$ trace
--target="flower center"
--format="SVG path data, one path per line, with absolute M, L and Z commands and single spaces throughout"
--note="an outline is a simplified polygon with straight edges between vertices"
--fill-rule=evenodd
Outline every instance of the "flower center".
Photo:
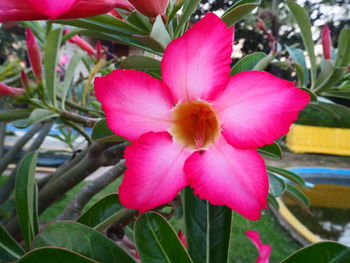
M 215 112 L 213 108 L 209 103 L 202 101 L 196 101 L 194 102 L 187 102 L 181 103 L 175 106 L 172 111 L 173 123 L 170 131 L 175 141 L 176 141 L 194 149 L 198 149 L 206 147 L 213 143 L 220 133 L 220 126 Z

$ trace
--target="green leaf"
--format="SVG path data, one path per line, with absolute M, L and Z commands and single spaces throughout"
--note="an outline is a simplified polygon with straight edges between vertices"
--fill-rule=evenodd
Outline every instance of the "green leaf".
M 311 67 L 311 78 L 312 88 L 315 84 L 316 78 L 316 69 L 317 71 L 316 59 L 314 51 L 314 43 L 312 38 L 311 27 L 311 26 L 308 15 L 305 9 L 301 7 L 296 3 L 292 1 L 286 1 L 287 4 L 300 29 L 302 37 L 304 44 L 309 56 L 309 59 Z
M 0 223 L 0 261 L 2 260 L 7 262 L 10 261 L 14 261 L 19 259 L 25 252 L 23 249 L 15 240 L 6 230 Z
M 288 170 L 276 167 L 268 166 L 267 165 L 267 170 L 274 173 L 278 174 L 288 179 L 293 182 L 298 184 L 301 186 L 305 186 L 305 183 L 303 178 L 296 174 Z
M 32 250 L 27 254 L 22 257 L 18 262 L 19 263 L 60 263 L 64 262 L 69 263 L 98 263 L 98 262 L 83 256 L 73 251 L 67 249 L 52 247 L 43 247 L 45 248 L 41 248 Z
M 292 197 L 293 197 L 298 201 L 299 201 L 301 205 L 305 206 L 307 209 L 310 205 L 310 202 L 308 198 L 298 189 L 292 184 L 291 183 L 287 183 L 287 187 L 286 191 L 290 193 Z
M 285 191 L 287 187 L 285 181 L 284 181 L 272 173 L 268 173 L 269 181 L 269 190 L 273 197 L 278 197 L 282 195 Z
M 92 227 L 94 227 L 112 215 L 124 207 L 120 204 L 118 194 L 113 193 L 104 197 L 91 206 L 88 210 L 77 219 L 77 222 Z
M 175 32 L 175 36 L 180 36 L 181 32 L 183 32 L 185 26 L 188 22 L 192 14 L 194 13 L 198 6 L 200 2 L 200 0 L 188 0 L 186 1 L 185 1 L 182 9 L 182 13 L 180 17 L 179 22 L 176 28 Z
M 36 199 L 35 194 L 35 172 L 38 156 L 38 152 L 31 152 L 26 154 L 19 164 L 16 175 L 15 192 L 16 206 L 17 214 L 19 219 L 20 225 L 26 246 L 29 249 L 32 241 L 37 232 L 36 231 L 38 228 L 38 222 L 35 213 L 36 206 L 33 205 Z
M 268 195 L 268 201 L 272 206 L 278 210 L 279 209 L 279 205 L 275 197 L 270 193 Z
M 350 30 L 349 28 L 345 28 L 341 30 L 338 42 L 338 48 L 337 55 L 335 63 L 336 68 L 337 67 L 346 67 L 349 65 L 350 61 L 350 54 L 349 50 L 350 42 Z
M 327 60 L 323 60 L 321 66 L 321 72 L 316 81 L 314 89 L 316 90 L 320 90 L 324 88 L 324 87 L 327 83 L 331 77 L 334 71 L 334 67 L 331 62 Z
M 210 263 L 227 262 L 228 258 L 231 229 L 232 210 L 225 206 L 213 206 L 207 201 L 199 199 L 199 197 L 194 195 L 192 189 L 188 187 L 184 189 L 184 217 L 186 228 L 186 233 L 188 249 L 190 255 L 194 263 L 200 263 L 205 262 Z
M 248 55 L 239 60 L 236 64 L 232 67 L 230 75 L 232 76 L 238 73 L 246 71 L 252 70 L 259 61 L 265 57 L 266 57 L 266 54 L 262 52 L 255 52 L 255 53 Z
M 92 129 L 91 139 L 94 141 L 105 142 L 122 142 L 126 141 L 126 139 L 122 137 L 117 135 L 111 131 L 108 127 L 105 119 L 102 119 L 95 124 Z
M 350 99 L 350 91 L 340 90 L 329 90 L 331 91 L 326 91 L 321 93 L 320 95 L 322 96 L 329 97 L 333 97 L 346 99 Z
M 0 110 L 0 122 L 9 122 L 17 120 L 24 119 L 28 118 L 31 113 L 31 111 L 29 110 L 24 110 L 16 109 L 14 110 Z
M 56 106 L 56 92 L 57 76 L 56 71 L 58 56 L 58 51 L 61 44 L 62 34 L 62 28 L 57 29 L 53 30 L 48 34 L 44 50 L 44 57 L 45 79 L 45 89 L 48 95 L 47 102 L 51 103 L 51 104 Z
M 73 55 L 69 62 L 66 72 L 64 80 L 64 82 L 62 94 L 61 108 L 64 109 L 65 109 L 65 103 L 68 93 L 69 90 L 72 85 L 72 83 L 74 76 L 76 72 L 76 69 L 82 58 L 82 54 L 79 52 L 77 52 L 77 53 Z
M 111 240 L 100 233 L 84 225 L 75 222 L 63 221 L 55 222 L 49 225 L 39 233 L 33 243 L 33 247 L 56 246 L 72 250 L 85 256 L 101 263 L 120 262 L 124 263 L 135 262 L 134 259 L 118 246 Z
M 323 241 L 325 242 L 320 242 L 310 245 L 299 250 L 294 253 L 282 261 L 281 263 L 296 263 L 307 262 L 314 263 L 312 262 L 323 263 L 341 263 L 350 262 L 350 248 L 339 243 L 330 241 Z
M 286 48 L 290 56 L 294 62 L 302 67 L 303 71 L 304 80 L 302 83 L 306 88 L 309 81 L 309 73 L 306 62 L 304 52 L 302 49 L 286 46 Z
M 42 109 L 35 109 L 30 115 L 28 119 L 28 123 L 29 125 L 46 120 L 54 118 L 59 116 L 59 114 L 54 112 L 50 110 Z
M 143 263 L 165 262 L 172 263 L 170 262 L 177 263 L 179 262 L 184 263 L 190 263 L 192 262 L 186 250 L 177 236 L 176 233 L 169 223 L 161 216 L 154 212 L 149 212 L 141 215 L 136 221 L 134 229 L 134 237 L 137 250 Z
M 312 102 L 317 104 L 319 102 L 318 99 L 317 95 L 312 91 L 310 89 L 306 88 L 300 88 L 300 89 L 309 93 L 311 99 L 311 103 Z
M 227 25 L 227 26 L 231 26 L 235 24 L 241 20 L 246 16 L 249 14 L 256 8 L 260 5 L 261 1 L 262 0 L 243 0 L 239 1 L 233 5 L 223 14 L 221 18 Z
M 146 16 L 145 16 L 138 12 L 132 12 L 127 18 L 128 22 L 140 29 L 141 29 L 147 33 L 151 31 L 152 27 L 152 25 L 150 22 L 149 18 Z
M 263 155 L 275 158 L 282 158 L 282 151 L 278 143 L 273 143 L 275 144 L 266 145 L 258 149 L 259 153 L 263 154 Z
M 142 71 L 148 70 L 160 72 L 160 61 L 152 58 L 140 55 L 132 55 L 123 60 L 120 64 L 120 68 L 125 69 L 132 69 Z
M 135 38 L 141 41 L 154 50 L 159 52 L 163 52 L 167 46 L 171 41 L 170 35 L 169 34 L 166 28 L 160 15 L 158 15 L 156 19 L 152 29 L 150 35 L 146 36 L 142 36 L 134 35 L 134 39 Z

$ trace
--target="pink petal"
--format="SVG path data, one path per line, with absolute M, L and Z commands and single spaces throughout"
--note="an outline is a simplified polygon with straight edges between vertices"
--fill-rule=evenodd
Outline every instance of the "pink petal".
M 291 124 L 297 119 L 298 113 L 310 102 L 310 97 L 308 93 L 295 87 L 293 83 L 276 77 L 269 73 L 257 71 L 246 71 L 238 74 L 232 77 L 227 87 L 224 91 L 213 103 L 214 107 L 218 113 L 219 119 L 222 125 L 223 133 L 228 142 L 237 148 L 253 148 L 260 147 L 267 144 L 272 144 L 274 140 L 287 133 Z
M 166 131 L 170 128 L 171 122 L 171 108 L 173 107 L 171 95 L 165 86 L 158 80 L 145 73 L 132 70 L 114 70 L 112 73 L 100 78 L 96 78 L 95 85 L 96 96 L 101 103 L 104 110 L 109 128 L 117 134 L 133 141 L 143 134 L 151 131 L 155 132 Z
M 263 244 L 260 239 L 260 235 L 258 232 L 250 230 L 246 231 L 246 233 L 247 236 L 252 242 L 256 247 L 259 253 L 256 263 L 269 263 L 269 259 L 272 248 L 272 247 L 267 244 Z
M 150 0 L 152 1 L 146 0 L 129 0 L 130 3 L 141 13 L 146 16 L 153 17 L 164 14 L 169 3 L 169 0 Z
M 59 17 L 73 7 L 80 0 L 63 0 L 59 1 L 47 0 L 27 0 L 33 9 L 38 11 L 38 12 L 43 14 L 47 16 L 51 19 L 54 19 Z
M 0 22 L 15 21 L 38 20 L 46 20 L 50 18 L 61 19 L 68 19 L 93 16 L 106 13 L 107 13 L 114 8 L 121 8 L 129 10 L 133 10 L 133 6 L 125 0 L 77 0 L 61 1 L 43 0 L 45 1 L 31 0 L 31 5 L 28 0 L 0 0 Z M 60 8 L 56 10 L 53 8 L 47 10 L 43 7 L 49 6 L 53 7 L 58 5 Z M 43 2 L 45 6 L 40 4 Z M 54 17 L 58 15 L 60 17 Z M 68 8 L 71 3 L 72 5 Z
M 203 99 L 210 99 L 212 95 L 225 87 L 229 79 L 230 68 L 232 47 L 233 28 L 227 28 L 225 23 L 220 20 L 215 14 L 209 13 L 181 37 L 171 42 L 166 49 L 161 63 L 162 75 L 163 80 L 171 90 L 172 94 L 178 101 L 193 100 L 200 98 Z
M 208 200 L 212 205 L 225 205 L 236 211 L 251 220 L 256 220 L 260 218 L 260 213 L 262 209 L 266 208 L 266 200 L 268 192 L 268 179 L 264 162 L 261 157 L 255 149 L 244 150 L 236 149 L 227 143 L 222 135 L 215 144 L 206 151 L 197 151 L 190 156 L 185 163 L 184 170 L 190 186 L 194 188 L 194 192 L 202 199 Z
M 126 149 L 125 156 L 127 169 L 125 173 L 123 181 L 119 189 L 119 193 L 121 202 L 126 208 L 137 209 L 142 212 L 152 209 L 160 205 L 170 202 L 175 197 L 178 192 L 188 184 L 183 171 L 183 166 L 185 161 L 191 153 L 178 144 L 173 143 L 171 136 L 166 132 L 160 133 L 148 133 L 142 136 Z

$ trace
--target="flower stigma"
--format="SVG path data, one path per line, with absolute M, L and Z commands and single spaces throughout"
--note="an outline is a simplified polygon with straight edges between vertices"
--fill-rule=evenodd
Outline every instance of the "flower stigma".
M 198 149 L 205 148 L 211 145 L 219 137 L 220 133 L 220 125 L 215 111 L 212 106 L 208 103 L 204 101 L 194 101 L 190 102 L 186 102 L 180 103 L 173 108 L 172 113 L 172 119 L 173 123 L 170 132 L 176 142 L 180 143 L 190 148 L 194 149 Z

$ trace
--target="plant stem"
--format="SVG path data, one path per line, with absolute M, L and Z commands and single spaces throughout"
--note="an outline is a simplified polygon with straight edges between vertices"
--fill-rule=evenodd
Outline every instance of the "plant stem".
M 64 210 L 58 218 L 60 220 L 73 220 L 77 219 L 80 215 L 81 211 L 88 201 L 95 195 L 123 174 L 126 168 L 124 159 L 119 162 L 119 163 L 110 169 L 93 181 L 84 186 L 80 191 L 73 199 L 71 202 Z
M 78 114 L 70 112 L 60 110 L 59 112 L 62 118 L 75 122 L 78 122 L 83 124 L 88 127 L 93 127 L 96 122 L 100 120 L 99 118 L 93 118 L 82 116 Z

